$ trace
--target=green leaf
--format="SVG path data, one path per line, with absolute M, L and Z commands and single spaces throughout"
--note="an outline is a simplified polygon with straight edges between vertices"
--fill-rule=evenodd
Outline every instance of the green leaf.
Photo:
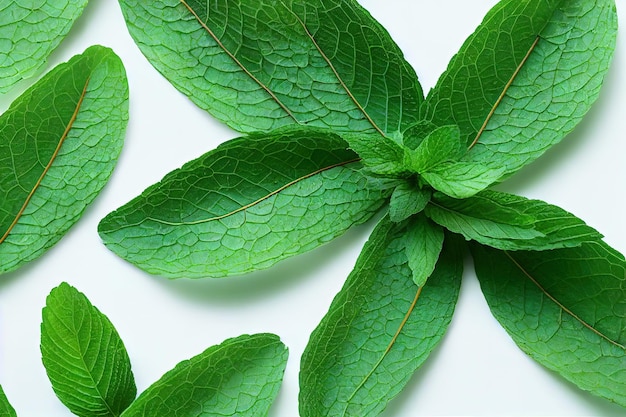
M 73 24 L 82 13 L 87 1 L 54 0 L 39 2 L 11 0 L 6 0 L 0 8 L 0 94 L 4 93 L 19 81 L 35 75 L 44 65 L 49 54 L 57 47 L 68 32 Z
M 405 220 L 411 216 L 420 212 L 424 209 L 430 200 L 432 192 L 428 189 L 422 189 L 408 181 L 405 181 L 396 186 L 391 195 L 389 206 L 389 216 L 391 221 L 398 223 Z
M 128 117 L 128 88 L 124 68 L 118 57 L 109 49 L 95 45 L 64 64 L 58 66 L 16 100 L 0 118 L 0 273 L 12 270 L 37 257 L 59 240 L 76 221 L 106 183 L 114 167 L 121 150 Z
M 617 19 L 614 0 L 535 0 L 531 1 L 505 0 L 500 2 L 490 11 L 476 31 L 469 37 L 427 98 L 422 113 L 423 117 L 438 125 L 458 124 L 462 137 L 472 149 L 466 154 L 464 161 L 488 166 L 495 171 L 505 168 L 500 176 L 507 176 L 537 158 L 574 128 L 596 99 L 613 54 L 616 40 Z
M 404 146 L 387 137 L 376 134 L 349 134 L 341 134 L 342 138 L 348 142 L 350 148 L 356 152 L 369 172 L 377 175 L 389 177 L 400 177 L 405 176 L 408 172 L 407 166 L 404 163 L 406 151 Z
M 0 417 L 17 417 L 16 413 L 14 409 L 9 402 L 1 386 L 0 387 Z
M 472 252 L 481 286 L 492 312 L 522 350 L 546 367 L 558 373 L 584 390 L 626 406 L 626 263 L 623 256 L 602 242 L 583 243 L 580 247 L 542 252 L 503 252 L 478 245 L 472 245 Z
M 141 195 L 103 219 L 99 226 L 99 232 L 106 245 L 115 253 L 150 273 L 171 277 L 218 277 L 240 274 L 268 267 L 283 259 L 312 249 L 338 236 L 353 225 L 366 221 L 380 208 L 391 191 L 381 186 L 381 181 L 361 174 L 357 157 L 339 136 L 324 130 L 308 128 L 255 134 L 232 140 L 167 175 L 161 182 L 150 187 Z
M 434 270 L 443 247 L 444 239 L 444 234 L 443 229 L 438 225 L 433 223 L 423 215 L 419 215 L 409 221 L 406 227 L 405 235 L 406 255 L 408 260 L 408 264 L 413 276 L 413 280 L 418 287 L 422 287 Z
M 346 283 L 333 301 L 327 314 L 312 334 L 301 360 L 300 385 L 300 417 L 351 416 L 365 417 L 378 415 L 392 398 L 401 391 L 411 376 L 441 339 L 451 319 L 459 290 L 462 271 L 463 248 L 453 235 L 448 236 L 435 270 L 424 287 L 418 288 L 413 281 L 407 258 L 407 236 L 403 227 L 384 218 L 374 230 Z
M 430 205 L 426 209 L 426 214 L 434 221 L 453 232 L 461 234 L 467 239 L 474 240 L 485 245 L 504 250 L 545 250 L 580 246 L 583 243 L 600 239 L 602 235 L 575 216 L 562 209 L 539 200 L 530 200 L 519 196 L 493 191 L 484 191 L 469 199 L 457 200 L 436 194 Z
M 246 335 L 224 341 L 222 344 L 211 347 L 199 355 L 180 363 L 142 393 L 122 415 L 128 417 L 160 416 L 177 417 L 220 417 L 227 416 L 248 417 L 267 416 L 269 409 L 279 390 L 287 360 L 288 352 L 277 336 L 269 334 L 258 334 L 250 336 Z
M 140 49 L 156 69 L 197 105 L 239 132 L 265 131 L 292 124 L 303 124 L 355 132 L 396 132 L 417 121 L 423 97 L 416 75 L 384 28 L 353 0 L 339 2 L 332 0 L 295 1 L 219 0 L 210 2 L 194 0 L 159 0 L 155 1 L 119 0 L 130 32 Z
M 422 173 L 422 178 L 435 189 L 453 198 L 468 198 L 489 187 L 501 177 L 504 170 L 503 168 L 494 168 L 484 164 L 475 162 L 465 162 L 449 162 L 433 167 L 428 171 Z
M 114 327 L 107 317 L 94 307 L 84 295 L 66 283 L 62 283 L 59 287 L 52 290 L 46 301 L 46 306 L 42 311 L 41 340 L 42 360 L 56 395 L 77 416 L 119 416 L 122 412 L 135 398 L 136 388 L 129 358 L 122 341 Z
M 465 153 L 466 149 L 460 141 L 460 132 L 458 127 L 454 125 L 438 127 L 427 135 L 415 149 L 408 152 L 409 156 L 408 164 L 412 172 L 421 173 L 426 172 L 435 167 L 445 162 L 452 162 L 456 161 Z M 406 141 L 413 142 L 414 140 L 409 139 Z

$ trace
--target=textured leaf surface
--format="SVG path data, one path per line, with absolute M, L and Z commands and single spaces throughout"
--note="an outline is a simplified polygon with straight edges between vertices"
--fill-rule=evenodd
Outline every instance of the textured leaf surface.
M 135 399 L 136 389 L 129 359 L 123 343 L 114 327 L 105 315 L 92 305 L 86 297 L 68 284 L 64 283 L 51 291 L 42 313 L 41 340 L 42 359 L 53 388 L 60 400 L 77 416 L 118 416 Z
M 423 97 L 416 75 L 384 28 L 353 0 L 339 2 L 330 0 L 294 1 L 222 0 L 207 2 L 195 0 L 160 0 L 154 1 L 120 0 L 129 31 L 148 60 L 177 88 L 187 95 L 199 106 L 238 131 L 247 132 L 272 129 L 291 124 L 306 124 L 340 130 L 394 132 L 415 122 Z
M 31 0 L 4 0 L 0 6 L 0 94 L 4 93 L 17 82 L 34 75 L 45 63 L 48 56 L 59 44 L 68 32 L 76 19 L 81 15 L 88 0 L 80 0 L 76 1 L 64 0 L 35 1 Z
M 581 119 L 596 98 L 613 54 L 616 36 L 617 22 L 614 0 L 563 0 L 529 1 L 505 0 L 498 3 L 489 13 L 474 34 L 470 36 L 429 95 L 424 106 L 423 116 L 438 125 L 457 124 L 461 129 L 462 136 L 472 148 L 465 156 L 464 161 L 486 164 L 495 170 L 504 168 L 503 176 L 509 175 L 538 157 L 548 148 L 562 139 Z
M 300 386 L 300 415 L 304 417 L 345 416 L 377 416 L 403 387 L 442 337 L 450 321 L 459 290 L 462 267 L 462 248 L 452 235 L 448 237 L 435 271 L 421 290 L 413 281 L 406 253 L 406 237 L 404 228 L 385 219 L 376 228 L 366 245 L 345 285 L 333 301 L 328 312 L 312 335 L 301 361 Z
M 0 417 L 17 417 L 15 411 L 9 402 L 1 386 L 0 387 Z
M 607 398 L 626 407 L 626 265 L 623 256 L 600 241 L 574 248 L 540 252 L 504 252 L 477 245 L 472 247 L 477 273 L 485 296 L 494 315 L 521 348 L 538 362 L 555 371 L 581 388 L 599 396 Z
M 423 215 L 418 215 L 411 219 L 407 224 L 404 238 L 407 258 L 409 267 L 412 273 L 413 280 L 418 287 L 422 287 L 426 281 L 431 275 L 435 268 L 444 243 L 444 233 L 442 228 L 438 225 L 432 222 Z
M 539 200 L 530 200 L 519 196 L 493 191 L 485 191 L 473 197 L 462 200 L 456 200 L 437 194 L 426 210 L 426 214 L 436 222 L 453 232 L 461 234 L 467 238 L 495 248 L 506 250 L 545 250 L 579 246 L 585 242 L 598 240 L 602 237 L 596 230 L 588 226 L 580 219 L 562 209 Z
M 390 192 L 383 189 L 379 180 L 366 177 L 359 170 L 358 158 L 341 138 L 329 132 L 310 128 L 303 130 L 285 130 L 268 134 L 257 134 L 232 140 L 168 175 L 159 183 L 147 189 L 143 194 L 103 219 L 99 226 L 100 235 L 108 247 L 123 258 L 152 273 L 170 277 L 216 277 L 239 274 L 268 267 L 282 259 L 310 250 L 332 239 L 354 225 L 365 221 L 382 205 Z
M 443 126 L 434 130 L 424 138 L 416 149 L 410 152 L 409 165 L 413 172 L 422 173 L 444 162 L 449 162 L 458 160 L 466 150 L 460 140 L 460 134 L 457 126 Z M 408 139 L 409 143 L 412 140 Z
M 157 416 L 180 417 L 222 417 L 226 416 L 249 417 L 267 416 L 269 409 L 279 390 L 287 360 L 288 352 L 277 336 L 269 334 L 258 334 L 250 336 L 246 335 L 227 340 L 221 344 L 211 347 L 199 355 L 180 363 L 142 393 L 132 405 L 123 413 L 123 417 L 147 417 Z
M 114 167 L 122 147 L 128 116 L 128 88 L 124 68 L 118 57 L 110 49 L 95 46 L 56 68 L 18 98 L 0 118 L 0 272 L 9 271 L 37 257 L 59 240 L 76 221 L 106 183 Z
M 448 162 L 438 165 L 423 173 L 422 178 L 435 189 L 451 197 L 461 199 L 470 197 L 487 188 L 499 179 L 504 172 L 504 168 L 493 168 L 480 162 Z
M 430 200 L 431 196 L 431 191 L 427 189 L 421 189 L 410 182 L 406 181 L 401 183 L 395 187 L 391 196 L 389 206 L 389 218 L 394 222 L 400 222 L 407 219 L 409 217 L 422 211 L 426 206 Z

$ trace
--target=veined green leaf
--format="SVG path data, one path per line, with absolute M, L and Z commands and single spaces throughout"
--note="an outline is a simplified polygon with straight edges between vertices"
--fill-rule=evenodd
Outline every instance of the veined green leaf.
M 353 225 L 366 221 L 380 208 L 391 191 L 381 186 L 381 181 L 363 175 L 357 157 L 339 136 L 324 130 L 308 128 L 255 134 L 232 140 L 167 175 L 161 182 L 147 189 L 143 194 L 103 219 L 99 226 L 99 232 L 106 245 L 121 257 L 149 272 L 169 277 L 217 277 L 240 274 L 268 267 L 282 259 L 310 250 L 336 237 Z
M 501 177 L 504 171 L 504 168 L 494 168 L 481 163 L 460 161 L 462 162 L 449 162 L 443 163 L 432 168 L 428 171 L 422 173 L 422 178 L 435 189 L 445 194 L 454 198 L 468 198 L 489 187 Z
M 562 209 L 539 200 L 530 200 L 519 196 L 493 191 L 484 191 L 469 199 L 457 200 L 436 194 L 425 212 L 432 219 L 449 230 L 488 246 L 505 250 L 546 250 L 579 246 L 583 243 L 600 239 L 602 235 L 578 218 Z
M 347 141 L 351 149 L 355 151 L 361 159 L 367 170 L 376 175 L 391 177 L 399 177 L 406 176 L 408 172 L 408 168 L 404 163 L 406 151 L 404 146 L 398 143 L 389 137 L 376 134 L 355 134 L 350 133 L 341 135 L 343 139 Z
M 580 247 L 540 252 L 504 252 L 477 245 L 472 246 L 476 269 L 484 293 L 492 312 L 522 350 L 546 367 L 558 373 L 584 390 L 626 406 L 626 263 L 623 256 L 602 242 L 583 243 Z
M 460 140 L 460 133 L 458 127 L 454 125 L 438 127 L 427 135 L 415 149 L 408 152 L 409 156 L 408 164 L 412 172 L 421 173 L 429 171 L 432 168 L 445 162 L 452 162 L 456 161 L 465 153 L 466 149 Z M 408 138 L 407 142 L 414 142 Z
M 9 402 L 1 386 L 0 387 L 0 417 L 17 417 L 16 413 L 14 409 Z
M 76 221 L 106 183 L 114 167 L 122 147 L 128 116 L 128 87 L 124 68 L 118 57 L 109 49 L 95 45 L 64 64 L 58 66 L 16 100 L 0 118 L 0 273 L 12 270 L 37 257 L 59 240 Z
M 312 0 L 259 1 L 255 0 L 219 0 L 210 2 L 195 0 L 159 0 L 155 1 L 119 0 L 131 35 L 148 60 L 175 86 L 199 106 L 239 132 L 265 131 L 292 124 L 304 124 L 355 132 L 397 132 L 417 120 L 423 97 L 416 75 L 384 28 L 354 1 Z
M 473 35 L 469 37 L 427 98 L 421 114 L 438 125 L 457 124 L 466 143 L 472 148 L 464 157 L 464 161 L 487 165 L 495 170 L 504 168 L 503 177 L 509 175 L 535 159 L 574 128 L 598 96 L 599 90 L 613 54 L 616 38 L 617 20 L 614 0 L 537 0 L 529 1 L 505 0 L 498 3 L 488 14 Z
M 420 212 L 424 209 L 430 200 L 432 192 L 428 189 L 420 189 L 417 185 L 407 181 L 405 181 L 396 186 L 393 191 L 390 199 L 389 208 L 389 214 L 390 220 L 397 223 L 407 219 L 411 216 Z
M 313 333 L 301 361 L 300 384 L 300 417 L 377 416 L 401 389 L 441 339 L 451 319 L 459 290 L 462 271 L 462 247 L 453 235 L 448 236 L 435 270 L 425 285 L 418 288 L 413 281 L 407 258 L 405 228 L 384 218 L 371 235 L 345 285 L 333 301 L 327 314 Z
M 97 416 L 116 417 L 135 399 L 136 389 L 129 359 L 123 343 L 114 327 L 107 317 L 94 307 L 84 295 L 66 283 L 52 290 L 46 301 L 46 306 L 42 311 L 41 340 L 42 360 L 56 395 L 77 416 L 91 417 Z
M 0 94 L 6 92 L 17 82 L 32 76 L 44 65 L 48 56 L 59 44 L 68 32 L 76 19 L 81 15 L 88 0 L 80 0 L 76 1 L 64 0 L 35 1 L 29 0 L 4 0 L 0 7 Z
M 249 417 L 267 416 L 270 407 L 278 393 L 289 353 L 277 336 L 269 334 L 258 334 L 250 336 L 246 335 L 227 340 L 221 344 L 211 347 L 199 355 L 180 363 L 142 393 L 121 416 L 126 417 L 162 416 L 175 417 L 217 417 L 226 416 Z
M 407 222 L 404 241 L 405 241 L 405 249 L 409 267 L 413 276 L 413 280 L 418 287 L 422 287 L 434 271 L 438 259 L 443 247 L 444 239 L 444 231 L 440 226 L 432 222 L 423 215 L 418 215 Z

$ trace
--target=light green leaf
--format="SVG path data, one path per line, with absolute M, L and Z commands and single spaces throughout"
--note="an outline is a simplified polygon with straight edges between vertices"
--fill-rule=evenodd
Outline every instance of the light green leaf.
M 388 137 L 376 134 L 341 134 L 342 138 L 348 142 L 350 148 L 356 152 L 369 172 L 378 175 L 390 177 L 398 177 L 407 176 L 408 170 L 404 163 L 406 151 L 403 145 L 396 142 L 392 139 Z
M 443 247 L 444 239 L 444 234 L 443 230 L 439 225 L 432 223 L 429 219 L 422 215 L 418 215 L 413 218 L 407 223 L 404 240 L 406 248 L 405 249 L 408 262 L 415 284 L 419 287 L 423 286 L 434 270 Z
M 9 402 L 1 386 L 0 387 L 0 417 L 17 417 L 16 413 L 14 409 Z
M 325 0 L 296 1 L 220 0 L 210 2 L 195 0 L 159 0 L 153 1 L 119 0 L 131 35 L 148 60 L 175 86 L 199 106 L 239 132 L 265 131 L 292 124 L 304 124 L 344 131 L 385 133 L 399 131 L 417 120 L 423 96 L 416 75 L 384 28 L 354 0 L 343 1 Z
M 416 369 L 421 365 L 441 339 L 451 319 L 460 286 L 463 250 L 453 235 L 448 236 L 436 268 L 424 287 L 418 288 L 413 281 L 406 254 L 406 235 L 403 227 L 384 218 L 374 230 L 345 285 L 333 301 L 328 312 L 313 333 L 301 360 L 300 383 L 300 417 L 377 416 L 393 397 L 400 392 Z
M 357 157 L 339 136 L 324 130 L 308 128 L 256 134 L 232 140 L 167 175 L 161 182 L 150 187 L 141 195 L 103 219 L 99 226 L 99 232 L 107 247 L 123 258 L 149 272 L 169 277 L 218 277 L 241 274 L 273 265 L 280 260 L 312 249 L 336 237 L 352 226 L 367 221 L 380 207 L 392 191 L 381 186 L 381 181 L 364 175 Z
M 425 212 L 432 219 L 449 230 L 488 246 L 505 250 L 545 250 L 580 246 L 583 243 L 600 239 L 602 235 L 575 216 L 562 209 L 539 200 L 530 200 L 519 196 L 493 191 L 484 191 L 469 199 L 457 200 L 440 195 L 435 195 L 432 204 L 427 207 Z
M 44 1 L 22 0 L 4 0 L 0 8 L 0 94 L 5 93 L 17 82 L 35 75 L 44 65 L 49 54 L 57 47 L 68 32 L 73 24 L 82 13 L 88 1 L 52 0 Z
M 617 19 L 614 0 L 559 0 L 529 1 L 505 0 L 500 2 L 488 13 L 483 22 L 464 44 L 427 98 L 422 116 L 438 125 L 458 124 L 462 137 L 472 149 L 466 155 L 463 161 L 489 165 L 494 171 L 504 168 L 502 176 L 507 176 L 537 158 L 574 128 L 596 99 L 613 54 L 616 40 Z
M 420 212 L 424 209 L 430 200 L 432 192 L 428 189 L 419 188 L 416 184 L 406 181 L 396 186 L 391 195 L 389 206 L 389 216 L 391 221 L 398 223 L 405 220 L 411 216 Z
M 472 245 L 473 256 L 481 286 L 492 312 L 522 350 L 546 367 L 558 373 L 584 390 L 626 406 L 626 263 L 623 256 L 602 242 L 583 243 L 580 247 L 542 252 L 503 252 L 478 245 Z
M 121 150 L 128 117 L 128 87 L 124 68 L 118 57 L 109 49 L 99 46 L 94 46 L 53 70 L 15 101 L 0 118 L 0 273 L 12 270 L 37 257 L 59 240 L 77 220 L 103 187 L 111 174 Z
M 426 172 L 439 165 L 445 162 L 456 162 L 466 151 L 465 145 L 461 143 L 459 129 L 456 125 L 438 127 L 427 135 L 415 149 L 408 152 L 408 159 L 407 164 L 410 168 L 412 172 L 421 173 Z M 407 139 L 410 143 L 415 140 Z
M 59 287 L 52 290 L 46 301 L 46 306 L 42 311 L 41 340 L 42 359 L 53 388 L 59 399 L 76 415 L 87 417 L 103 416 L 110 417 L 119 416 L 122 412 L 135 398 L 136 388 L 129 359 L 123 343 L 114 327 L 107 317 L 94 307 L 84 295 L 66 283 L 62 283 Z
M 489 187 L 501 177 L 504 172 L 504 168 L 495 168 L 488 165 L 476 162 L 462 162 L 449 162 L 438 165 L 432 168 L 428 171 L 422 173 L 422 178 L 434 188 L 439 191 L 453 198 L 468 198 Z
M 173 417 L 222 417 L 226 416 L 249 417 L 267 416 L 269 409 L 279 390 L 287 360 L 288 352 L 277 336 L 269 334 L 246 335 L 224 341 L 222 344 L 211 347 L 202 353 L 179 364 L 144 391 L 122 415 L 126 417 L 162 416 Z

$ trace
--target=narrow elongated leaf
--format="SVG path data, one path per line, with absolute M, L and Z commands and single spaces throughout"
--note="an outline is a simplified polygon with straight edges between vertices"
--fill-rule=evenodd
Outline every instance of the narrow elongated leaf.
M 353 225 L 367 221 L 382 204 L 391 191 L 381 187 L 381 182 L 361 174 L 357 157 L 340 137 L 327 131 L 309 128 L 302 130 L 286 130 L 252 135 L 232 140 L 166 176 L 161 182 L 147 189 L 143 194 L 103 219 L 99 226 L 99 233 L 107 246 L 123 258 L 152 273 L 170 277 L 217 277 L 240 274 L 268 267 L 282 259 L 310 250 L 336 237 Z
M 493 191 L 484 191 L 471 198 L 458 200 L 435 194 L 433 201 L 426 209 L 426 214 L 436 222 L 454 232 L 483 244 L 503 250 L 542 250 L 572 247 L 578 246 L 585 242 L 601 239 L 601 234 L 567 211 L 539 200 L 530 200 L 519 196 Z
M 429 95 L 424 106 L 423 116 L 438 125 L 457 124 L 461 129 L 462 136 L 472 148 L 465 156 L 464 161 L 485 164 L 495 170 L 504 168 L 503 176 L 509 175 L 535 159 L 574 128 L 595 100 L 612 57 L 616 38 L 617 21 L 614 0 L 537 0 L 529 1 L 505 0 L 498 3 L 488 14 L 473 35 L 469 37 Z
M 290 124 L 307 124 L 347 131 L 395 132 L 416 121 L 423 96 L 416 75 L 384 28 L 353 0 L 337 2 L 332 0 L 292 1 L 222 0 L 207 2 L 195 0 L 159 0 L 155 1 L 119 0 L 130 32 L 146 57 L 169 81 L 198 105 L 236 130 L 243 132 L 273 129 Z
M 48 56 L 59 44 L 68 32 L 76 19 L 81 15 L 88 0 L 71 1 L 67 0 L 52 0 L 40 2 L 13 0 L 4 0 L 0 6 L 0 94 L 4 93 L 20 80 L 33 76 L 45 63 Z
M 9 402 L 1 386 L 0 387 L 0 417 L 17 417 L 14 409 Z
M 129 359 L 123 343 L 114 327 L 105 315 L 92 305 L 86 297 L 68 284 L 64 283 L 51 291 L 42 313 L 43 319 L 41 327 L 41 345 L 42 359 L 53 388 L 57 396 L 75 415 L 88 417 L 100 416 L 117 417 L 135 399 L 136 389 Z
M 423 215 L 419 215 L 407 222 L 405 234 L 405 247 L 408 264 L 413 276 L 413 280 L 418 287 L 422 287 L 426 281 L 431 275 L 435 268 L 444 243 L 444 233 L 442 228 L 438 225 L 432 222 Z
M 177 417 L 217 417 L 226 416 L 249 417 L 267 416 L 269 409 L 279 390 L 287 360 L 288 352 L 277 336 L 269 334 L 258 334 L 250 336 L 246 335 L 227 340 L 221 344 L 211 347 L 199 355 L 180 363 L 142 393 L 122 415 L 128 417 L 160 416 Z
M 452 235 L 448 236 L 435 270 L 424 287 L 418 288 L 413 281 L 407 258 L 405 229 L 400 225 L 390 222 L 385 218 L 374 230 L 346 283 L 334 300 L 327 314 L 312 334 L 301 361 L 300 384 L 300 417 L 351 416 L 365 417 L 378 415 L 392 398 L 402 389 L 416 369 L 422 364 L 443 335 L 450 321 L 458 294 L 462 269 L 462 248 Z
M 389 206 L 389 218 L 394 222 L 400 222 L 407 219 L 411 216 L 420 212 L 424 209 L 430 200 L 432 192 L 428 189 L 421 189 L 417 187 L 417 185 L 407 181 L 405 181 L 395 187 L 391 196 Z
M 76 221 L 106 183 L 114 167 L 122 147 L 128 116 L 128 88 L 124 68 L 118 57 L 108 48 L 94 46 L 53 70 L 15 101 L 0 118 L 0 273 L 12 270 L 38 256 L 59 240 Z
M 580 247 L 542 252 L 503 252 L 478 245 L 472 246 L 476 269 L 484 293 L 492 312 L 523 351 L 548 368 L 560 374 L 584 390 L 626 406 L 626 264 L 623 256 L 602 242 L 583 243 Z

